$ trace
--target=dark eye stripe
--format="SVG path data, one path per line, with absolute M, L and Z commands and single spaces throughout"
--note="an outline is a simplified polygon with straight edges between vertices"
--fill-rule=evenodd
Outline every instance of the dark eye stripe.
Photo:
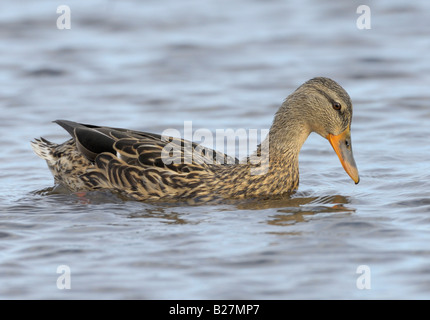
M 314 87 L 316 91 L 327 99 L 332 105 L 335 110 L 341 110 L 341 104 L 332 99 L 326 92 L 318 88 L 316 88 Z
M 326 92 L 318 88 L 315 88 L 315 90 L 323 96 L 333 105 L 336 103 Z
M 334 106 L 334 104 L 338 103 L 333 99 L 324 91 L 316 87 L 313 87 L 317 92 L 323 96 L 329 101 L 332 106 Z M 342 111 L 341 114 L 342 124 L 344 128 L 348 128 L 347 127 L 349 124 L 348 117 L 345 116 L 345 112 L 348 113 L 347 109 L 344 109 L 343 113 Z

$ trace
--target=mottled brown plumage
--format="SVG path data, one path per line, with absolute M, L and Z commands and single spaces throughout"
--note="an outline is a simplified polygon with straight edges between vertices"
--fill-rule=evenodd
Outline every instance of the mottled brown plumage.
M 57 184 L 63 185 L 73 192 L 104 189 L 115 191 L 137 200 L 180 200 L 207 201 L 218 199 L 270 198 L 287 195 L 297 189 L 299 181 L 298 158 L 301 147 L 311 132 L 316 132 L 329 140 L 347 172 L 357 184 L 359 180 L 358 174 L 352 154 L 350 135 L 350 127 L 352 116 L 352 106 L 350 98 L 343 88 L 331 79 L 318 77 L 310 80 L 301 86 L 285 100 L 277 112 L 268 135 L 253 155 L 242 161 L 191 142 L 175 138 L 166 139 L 160 135 L 130 130 L 81 124 L 64 120 L 55 121 L 70 133 L 72 139 L 58 145 L 41 138 L 32 142 L 33 149 L 42 158 L 46 160 Z

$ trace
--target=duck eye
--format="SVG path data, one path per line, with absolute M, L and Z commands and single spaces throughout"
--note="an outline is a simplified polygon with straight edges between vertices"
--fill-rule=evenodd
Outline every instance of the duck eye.
M 333 104 L 333 108 L 336 110 L 340 110 L 341 108 L 341 104 L 337 102 L 334 102 Z

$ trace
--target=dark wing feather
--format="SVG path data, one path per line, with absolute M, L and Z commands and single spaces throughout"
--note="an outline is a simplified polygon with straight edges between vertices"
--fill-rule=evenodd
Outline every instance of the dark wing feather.
M 59 120 L 54 121 L 61 126 L 69 132 L 73 138 L 76 144 L 77 148 L 85 157 L 91 161 L 94 161 L 97 155 L 101 153 L 106 152 L 114 153 L 115 151 L 113 147 L 115 140 L 101 131 L 96 130 L 87 126 L 83 125 L 73 122 L 65 120 Z
M 142 167 L 146 167 L 150 166 L 164 168 L 179 172 L 189 172 L 188 163 L 192 166 L 207 164 L 228 164 L 239 163 L 238 159 L 228 156 L 225 154 L 182 139 L 171 137 L 166 137 L 156 134 L 136 131 L 119 128 L 103 127 L 78 123 L 65 120 L 54 121 L 64 128 L 73 138 L 79 151 L 88 159 L 94 162 L 96 158 L 99 154 L 107 152 L 113 154 L 123 161 L 130 165 Z M 170 163 L 163 161 L 163 157 L 169 159 Z

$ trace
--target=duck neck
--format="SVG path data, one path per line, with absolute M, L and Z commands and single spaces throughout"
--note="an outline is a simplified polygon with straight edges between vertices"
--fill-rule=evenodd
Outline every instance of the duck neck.
M 288 109 L 288 104 L 284 103 L 276 115 L 268 135 L 254 153 L 248 159 L 247 163 L 230 166 L 217 166 L 213 167 L 215 173 L 218 179 L 213 180 L 214 184 L 212 188 L 221 194 L 227 197 L 239 198 L 248 197 L 264 197 L 281 196 L 285 194 L 289 194 L 297 189 L 299 181 L 299 153 L 301 148 L 311 131 L 302 116 L 293 113 L 294 111 Z
M 296 117 L 292 116 L 286 117 L 278 112 L 273 123 L 268 135 L 253 155 L 249 157 L 246 165 L 238 165 L 228 170 L 228 178 L 235 182 L 235 193 L 233 190 L 233 196 L 258 197 L 265 196 L 270 197 L 279 195 L 289 194 L 297 189 L 299 181 L 299 152 L 310 132 L 309 128 Z M 229 194 L 231 195 L 232 191 L 230 187 Z
M 269 133 L 268 139 L 269 143 L 269 147 L 270 163 L 283 165 L 284 168 L 294 164 L 298 168 L 298 159 L 299 153 L 304 143 L 308 137 L 311 131 L 305 122 L 300 121 L 300 118 L 289 116 L 287 112 L 286 114 L 279 116 L 281 117 L 276 116 Z M 270 170 L 280 170 L 277 166 L 271 167 Z
M 261 146 L 261 150 L 269 153 L 268 165 L 263 183 L 273 183 L 270 192 L 273 194 L 280 194 L 289 193 L 297 189 L 299 182 L 299 153 L 303 145 L 310 133 L 308 126 L 300 121 L 295 117 L 290 116 L 279 120 L 276 116 L 268 136 Z

